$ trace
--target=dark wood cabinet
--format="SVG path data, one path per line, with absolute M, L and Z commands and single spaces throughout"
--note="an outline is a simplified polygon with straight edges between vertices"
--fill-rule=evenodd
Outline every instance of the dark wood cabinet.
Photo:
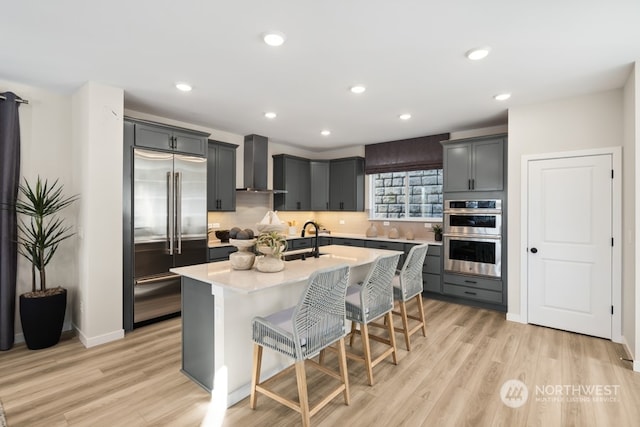
M 306 159 L 282 154 L 273 156 L 273 187 L 279 190 L 286 190 L 286 193 L 278 193 L 274 194 L 274 209 L 281 211 L 306 211 L 310 210 L 311 196 L 310 197 L 311 185 L 310 161 Z
M 505 135 L 475 138 L 458 142 L 454 141 L 443 142 L 444 170 L 444 181 L 443 192 L 449 192 L 503 191 L 504 186 L 504 148 L 506 137 Z
M 199 156 L 206 156 L 207 138 L 208 134 L 202 132 L 192 131 L 144 121 L 132 119 L 125 119 L 134 124 L 134 145 L 136 146 L 180 153 L 193 154 Z
M 334 211 L 364 211 L 364 158 L 358 157 L 330 160 L 330 181 L 329 210 Z
M 238 146 L 218 141 L 208 140 L 207 167 L 207 203 L 208 211 L 235 211 L 236 207 L 236 150 Z
M 311 211 L 325 211 L 329 210 L 330 175 L 330 166 L 329 161 L 325 160 L 310 160 L 311 184 Z

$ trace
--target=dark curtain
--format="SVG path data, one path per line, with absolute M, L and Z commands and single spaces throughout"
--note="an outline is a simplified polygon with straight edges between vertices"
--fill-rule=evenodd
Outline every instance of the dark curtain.
M 8 350 L 12 348 L 14 341 L 14 330 L 16 287 L 17 255 L 17 222 L 15 210 L 10 207 L 16 202 L 20 172 L 20 135 L 18 111 L 19 103 L 15 100 L 19 98 L 13 92 L 0 93 L 5 99 L 0 99 L 0 205 L 3 209 L 0 209 L 0 350 Z

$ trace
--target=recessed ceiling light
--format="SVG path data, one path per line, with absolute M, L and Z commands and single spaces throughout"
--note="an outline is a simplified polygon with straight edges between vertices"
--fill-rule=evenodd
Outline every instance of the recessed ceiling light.
M 179 90 L 184 92 L 188 92 L 192 90 L 192 86 L 187 83 L 181 82 L 179 82 L 175 84 L 175 87 Z
M 273 119 L 277 117 L 277 114 L 274 112 L 266 112 L 265 111 L 264 116 L 269 119 Z
M 482 47 L 478 48 L 472 49 L 466 52 L 466 57 L 471 60 L 480 60 L 488 56 L 490 49 L 489 47 Z
M 285 35 L 279 32 L 268 32 L 263 35 L 263 39 L 266 44 L 270 46 L 274 46 L 275 47 L 280 46 L 284 43 L 285 39 Z
M 322 130 L 321 133 L 321 135 L 325 136 L 329 136 L 331 133 L 331 131 L 327 130 Z
M 494 96 L 494 99 L 498 101 L 504 101 L 510 98 L 511 96 L 511 94 L 509 93 L 502 93 L 504 94 L 499 94 Z
M 405 113 L 399 116 L 400 119 L 405 121 L 410 119 L 412 117 L 411 114 Z
M 350 88 L 350 91 L 355 94 L 360 94 L 366 91 L 366 87 L 363 85 L 355 85 Z

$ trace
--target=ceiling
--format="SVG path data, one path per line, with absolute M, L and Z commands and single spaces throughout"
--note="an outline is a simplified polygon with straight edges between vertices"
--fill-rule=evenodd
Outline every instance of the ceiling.
M 150 0 L 94 2 L 83 0 L 40 2 L 2 0 L 2 24 L 0 28 L 0 78 L 71 94 L 89 80 L 125 89 L 125 108 L 243 135 L 254 133 L 268 136 L 271 140 L 315 151 L 505 124 L 511 107 L 623 87 L 634 61 L 640 59 L 640 0 L 547 0 L 468 0 L 446 1 L 410 0 L 276 0 L 272 1 Z M 261 35 L 270 29 L 284 33 L 287 41 L 278 48 L 265 45 Z M 477 46 L 490 46 L 490 55 L 482 61 L 469 61 L 464 53 Z M 175 90 L 175 82 L 188 81 L 194 89 L 186 94 Z M 367 91 L 355 96 L 348 88 L 361 82 Z M 498 102 L 492 96 L 506 91 L 513 95 L 508 101 Z M 409 121 L 400 121 L 398 115 L 407 112 L 413 115 Z M 278 113 L 274 120 L 263 117 L 267 110 Z M 319 134 L 324 128 L 332 132 L 328 137 Z

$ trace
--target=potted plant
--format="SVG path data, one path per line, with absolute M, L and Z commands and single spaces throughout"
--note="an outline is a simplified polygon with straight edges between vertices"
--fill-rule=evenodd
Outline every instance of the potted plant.
M 432 229 L 434 233 L 434 237 L 435 241 L 442 241 L 442 234 L 443 230 L 441 225 L 439 224 L 433 224 L 432 227 Z
M 41 349 L 55 345 L 60 339 L 66 308 L 67 289 L 61 287 L 47 288 L 46 267 L 51 261 L 61 242 L 72 236 L 71 227 L 64 225 L 64 220 L 56 216 L 57 213 L 77 200 L 78 196 L 64 197 L 63 186 L 56 181 L 50 185 L 46 178 L 43 182 L 39 176 L 34 186 L 26 180 L 19 188 L 19 197 L 15 204 L 15 211 L 25 217 L 18 221 L 18 252 L 31 262 L 32 280 L 32 291 L 20 295 L 20 317 L 25 341 L 29 349 Z
M 282 253 L 287 249 L 287 239 L 278 231 L 263 232 L 257 237 L 256 244 L 257 250 L 265 255 L 259 258 L 256 264 L 257 270 L 263 272 L 276 272 L 280 271 L 284 268 L 284 264 L 281 258 Z

